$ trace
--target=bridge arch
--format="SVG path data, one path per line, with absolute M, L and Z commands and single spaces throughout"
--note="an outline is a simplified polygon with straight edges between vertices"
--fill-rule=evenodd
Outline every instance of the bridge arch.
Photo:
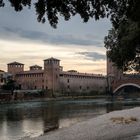
M 126 84 L 122 84 L 116 88 L 113 92 L 114 93 L 115 93 L 120 89 L 123 87 L 128 86 L 132 86 L 136 87 L 140 89 L 140 85 L 132 83 L 124 83 Z

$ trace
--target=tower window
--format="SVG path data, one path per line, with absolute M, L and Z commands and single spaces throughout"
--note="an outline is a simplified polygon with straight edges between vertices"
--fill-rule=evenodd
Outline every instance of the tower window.
M 71 82 L 69 81 L 71 80 L 67 79 L 67 83 Z
M 3 79 L 1 79 L 2 84 L 3 83 Z
M 56 75 L 56 79 L 58 79 L 58 75 Z

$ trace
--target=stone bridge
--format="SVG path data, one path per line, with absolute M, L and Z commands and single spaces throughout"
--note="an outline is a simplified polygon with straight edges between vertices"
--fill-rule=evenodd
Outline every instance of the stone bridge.
M 117 92 L 118 90 L 124 87 L 128 86 L 132 86 L 136 87 L 140 89 L 140 74 L 136 75 L 124 75 L 121 79 L 117 80 L 114 80 L 112 83 L 112 89 L 113 93 Z

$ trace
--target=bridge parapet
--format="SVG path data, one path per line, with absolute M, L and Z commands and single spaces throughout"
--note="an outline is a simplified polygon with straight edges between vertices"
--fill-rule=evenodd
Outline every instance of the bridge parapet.
M 132 84 L 133 85 L 134 84 L 140 86 L 140 78 L 136 77 L 138 78 L 134 77 L 136 78 L 129 78 L 131 77 L 124 79 L 126 78 L 124 78 L 120 80 L 114 80 L 114 82 L 112 84 L 112 90 L 115 91 L 115 89 L 116 89 L 122 85 L 125 85 L 130 84 L 128 85 Z
M 123 74 L 123 78 L 126 79 L 124 78 L 129 78 L 140 79 L 140 74 L 133 73 L 135 74 Z

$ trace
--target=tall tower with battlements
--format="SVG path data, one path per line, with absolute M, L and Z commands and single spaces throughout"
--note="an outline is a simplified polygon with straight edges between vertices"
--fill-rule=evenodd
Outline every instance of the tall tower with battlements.
M 117 80 L 118 80 L 122 78 L 123 74 L 123 71 L 117 68 L 117 66 L 115 66 L 115 64 L 111 61 L 108 59 L 107 62 L 107 76 L 115 77 L 113 78 Z
M 52 57 L 53 58 L 51 58 L 44 60 L 44 82 L 45 88 L 51 91 L 52 91 L 53 94 L 57 94 L 59 91 L 59 87 L 60 87 L 59 85 L 60 81 L 59 81 L 60 65 L 60 60 L 56 59 Z
M 122 78 L 123 73 L 124 72 L 116 67 L 118 66 L 115 66 L 115 65 L 107 56 L 107 76 L 113 77 L 114 79 L 118 80 Z
M 25 71 L 24 70 L 24 64 L 17 62 L 14 62 L 7 64 L 8 68 L 7 66 L 8 70 L 8 74 L 9 73 L 13 75 L 17 74 L 17 73 Z
M 107 83 L 109 92 L 112 92 L 112 87 L 114 83 L 115 85 L 115 82 L 123 78 L 123 71 L 117 68 L 117 66 L 115 66 L 115 65 L 108 57 L 107 55 Z

